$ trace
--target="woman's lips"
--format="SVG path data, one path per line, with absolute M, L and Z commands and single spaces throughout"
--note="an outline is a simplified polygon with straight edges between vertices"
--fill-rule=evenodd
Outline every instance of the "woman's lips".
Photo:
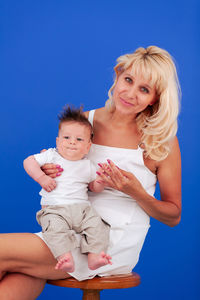
M 124 105 L 129 106 L 133 106 L 133 104 L 128 102 L 122 98 L 120 98 L 121 101 Z

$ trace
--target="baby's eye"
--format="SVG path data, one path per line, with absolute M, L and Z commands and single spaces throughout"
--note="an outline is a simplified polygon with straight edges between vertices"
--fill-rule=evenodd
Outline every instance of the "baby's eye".
M 77 138 L 77 141 L 83 141 L 83 139 L 81 138 Z
M 141 91 L 145 93 L 149 93 L 149 90 L 145 87 L 141 87 Z
M 69 136 L 65 136 L 64 139 L 69 139 L 70 137 Z
M 129 82 L 127 83 L 132 83 L 132 79 L 131 78 L 127 76 L 126 78 L 125 76 L 125 81 Z

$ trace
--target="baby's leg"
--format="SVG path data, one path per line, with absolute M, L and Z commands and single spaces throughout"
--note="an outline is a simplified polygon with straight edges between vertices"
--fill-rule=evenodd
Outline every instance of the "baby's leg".
M 69 252 L 63 254 L 57 258 L 58 262 L 55 267 L 55 269 L 59 270 L 58 269 L 62 270 L 66 272 L 74 272 L 74 262 L 72 254 Z
M 112 264 L 111 259 L 112 259 L 111 256 L 110 256 L 106 254 L 103 251 L 99 254 L 93 253 L 89 253 L 88 256 L 88 267 L 92 270 L 94 270 L 108 264 Z
M 81 240 L 81 253 L 88 253 L 88 267 L 92 270 L 94 270 L 108 264 L 112 264 L 111 262 L 111 258 L 109 255 L 102 251 L 108 248 L 109 242 L 109 238 L 110 226 L 106 223 L 105 223 L 91 206 L 89 206 L 84 209 L 83 220 L 81 226 L 81 230 L 84 234 Z

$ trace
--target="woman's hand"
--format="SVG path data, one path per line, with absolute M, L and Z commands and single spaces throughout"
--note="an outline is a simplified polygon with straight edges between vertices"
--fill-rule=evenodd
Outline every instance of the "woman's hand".
M 109 187 L 114 188 L 127 194 L 137 201 L 141 208 L 150 216 L 172 227 L 176 225 L 180 222 L 181 216 L 181 162 L 180 151 L 177 138 L 175 138 L 171 146 L 171 151 L 167 157 L 167 158 L 157 163 L 157 177 L 159 184 L 161 198 L 160 201 L 146 192 L 141 184 L 138 180 L 134 175 L 130 173 L 120 169 L 110 161 L 108 159 L 108 164 L 100 164 L 101 170 L 98 175 L 100 176 L 102 181 Z
M 50 164 L 46 164 L 41 167 L 41 168 L 44 173 L 52 178 L 55 178 L 61 175 L 63 170 L 60 165 Z
M 136 200 L 144 195 L 146 192 L 141 184 L 137 178 L 131 173 L 123 170 L 117 167 L 111 160 L 107 160 L 109 164 L 99 164 L 100 168 L 97 173 L 100 178 L 101 182 L 106 186 L 120 191 L 131 196 L 132 197 Z
M 63 170 L 60 165 L 57 165 L 48 163 L 44 165 L 41 168 L 42 170 L 46 175 L 52 177 L 50 178 L 55 178 L 61 175 L 63 171 Z M 40 151 L 43 152 L 47 151 L 48 150 L 44 149 L 42 150 Z

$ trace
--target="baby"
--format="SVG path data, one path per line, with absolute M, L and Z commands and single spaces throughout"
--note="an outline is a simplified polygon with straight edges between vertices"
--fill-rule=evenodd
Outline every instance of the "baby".
M 91 146 L 92 127 L 91 125 L 80 109 L 73 109 L 67 106 L 59 116 L 59 131 L 56 140 L 57 149 L 51 148 L 42 153 L 30 156 L 24 160 L 24 167 L 27 173 L 44 188 L 40 191 L 42 208 L 37 214 L 37 221 L 42 227 L 43 238 L 53 254 L 58 261 L 55 267 L 57 269 L 61 269 L 67 272 L 74 272 L 75 265 L 71 251 L 75 248 L 80 246 L 82 253 L 88 254 L 88 267 L 93 270 L 98 268 L 107 264 L 111 264 L 111 257 L 105 253 L 108 246 L 110 229 L 108 224 L 104 222 L 91 206 L 87 196 L 88 188 L 94 192 L 100 192 L 104 189 L 104 185 L 96 176 L 96 171 L 90 160 L 85 157 L 88 153 Z M 46 163 L 52 163 L 61 165 L 64 170 L 61 176 L 54 179 L 48 176 L 39 168 Z M 81 243 L 76 239 L 76 233 L 81 234 Z

